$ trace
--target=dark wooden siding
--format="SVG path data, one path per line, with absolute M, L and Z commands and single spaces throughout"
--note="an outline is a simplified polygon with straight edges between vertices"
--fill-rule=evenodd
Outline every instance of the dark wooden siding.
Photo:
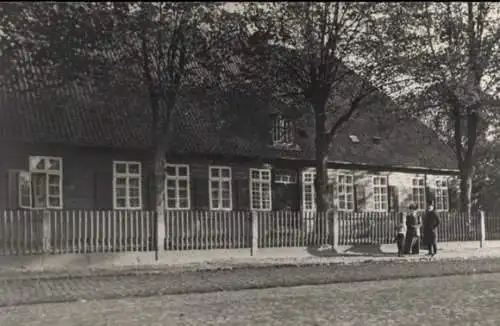
M 28 170 L 29 156 L 35 155 L 46 156 L 63 157 L 63 209 L 113 209 L 112 189 L 113 167 L 113 160 L 138 161 L 142 163 L 143 169 L 143 187 L 142 191 L 144 208 L 148 206 L 148 188 L 144 178 L 148 175 L 150 166 L 147 162 L 147 157 L 145 152 L 118 150 L 56 145 L 41 145 L 18 143 L 0 143 L 0 149 L 2 153 L 2 160 L 0 160 L 0 180 L 1 184 L 0 197 L 0 209 L 11 208 L 13 199 L 11 193 L 15 192 L 15 180 L 9 179 L 9 170 Z

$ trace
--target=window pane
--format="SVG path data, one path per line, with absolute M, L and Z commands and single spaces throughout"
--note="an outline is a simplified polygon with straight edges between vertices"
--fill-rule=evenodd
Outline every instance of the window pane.
M 60 194 L 60 187 L 56 186 L 50 186 L 49 189 L 49 195 L 55 196 L 59 196 Z
M 188 172 L 186 171 L 188 171 L 187 167 L 183 166 L 180 166 L 178 169 L 178 176 L 185 177 L 187 177 Z
M 231 208 L 230 201 L 229 199 L 223 199 L 222 202 L 222 208 L 228 209 Z
M 260 174 L 259 171 L 256 170 L 252 170 L 251 173 L 251 178 L 254 179 L 258 179 L 260 178 Z
M 219 190 L 215 189 L 213 189 L 211 193 L 213 199 L 217 199 L 218 201 L 219 197 Z
M 47 163 L 47 170 L 55 171 L 59 171 L 60 169 L 60 160 L 56 159 L 48 159 L 46 163 Z
M 179 192 L 179 198 L 187 198 L 187 190 L 185 189 L 180 189 Z
M 140 208 L 140 199 L 138 198 L 131 198 L 130 201 L 130 207 L 133 208 Z
M 270 171 L 263 171 L 261 172 L 262 180 L 266 180 L 266 181 L 270 180 Z
M 123 174 L 127 173 L 126 172 L 126 164 L 122 163 L 115 163 L 115 169 L 116 173 Z
M 188 183 L 187 180 L 179 180 L 178 183 L 180 188 L 188 189 L 187 188 Z
M 211 170 L 211 177 L 214 178 L 218 178 L 219 176 L 219 169 L 217 168 L 213 168 L 209 169 Z
M 176 197 L 176 193 L 175 189 L 168 189 L 167 192 L 167 196 L 169 200 L 171 199 L 175 199 Z
M 219 189 L 219 182 L 217 181 L 212 181 L 210 182 L 211 188 L 212 189 Z
M 126 208 L 126 199 L 124 198 L 117 198 L 116 200 L 116 204 L 118 208 Z
M 57 185 L 58 187 L 60 180 L 60 176 L 58 175 L 49 174 L 48 177 L 49 181 L 49 185 Z
M 171 189 L 175 189 L 176 187 L 176 181 L 174 180 L 169 179 L 168 181 L 167 179 L 167 188 Z
M 126 187 L 117 187 L 116 190 L 116 196 L 119 197 L 126 197 Z
M 189 208 L 188 204 L 188 200 L 186 199 L 180 199 L 179 202 L 179 208 Z
M 129 189 L 129 196 L 132 197 L 139 197 L 139 188 L 135 188 L 131 187 Z
M 53 207 L 57 208 L 61 206 L 60 203 L 60 198 L 58 197 L 49 197 L 49 207 Z
M 176 199 L 174 198 L 169 198 L 167 201 L 167 207 L 171 209 L 173 209 L 177 208 L 176 205 Z
M 140 165 L 136 163 L 132 163 L 128 164 L 128 173 L 133 174 L 139 174 L 140 172 Z
M 222 174 L 222 177 L 225 178 L 229 178 L 230 176 L 230 169 L 226 168 L 225 168 L 221 170 Z
M 219 200 L 217 199 L 212 199 L 212 207 L 213 209 L 217 209 L 221 208 L 219 206 Z
M 126 178 L 119 177 L 114 180 L 116 180 L 115 183 L 117 187 L 122 186 L 126 186 Z
M 224 190 L 229 191 L 230 187 L 230 182 L 228 181 L 225 181 L 221 182 L 221 188 Z
M 166 167 L 166 174 L 169 176 L 176 176 L 176 171 L 175 166 L 172 166 L 170 165 Z
M 140 186 L 140 179 L 138 178 L 129 178 L 129 185 L 130 187 L 139 188 Z
M 222 192 L 222 198 L 225 199 L 229 199 L 231 196 L 229 191 L 225 190 L 223 191 Z
M 45 170 L 45 160 L 44 158 L 35 156 L 36 157 L 30 157 L 30 170 Z

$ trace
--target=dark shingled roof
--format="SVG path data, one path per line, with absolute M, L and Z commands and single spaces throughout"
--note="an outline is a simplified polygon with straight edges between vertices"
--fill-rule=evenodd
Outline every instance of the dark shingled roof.
M 151 113 L 148 94 L 139 88 L 118 83 L 107 87 L 97 87 L 92 83 L 82 84 L 74 83 L 55 88 L 43 87 L 28 92 L 19 89 L 27 83 L 22 78 L 30 78 L 17 70 L 17 85 L 4 86 L 0 99 L 0 139 L 137 149 L 147 149 L 151 143 Z M 314 157 L 313 116 L 305 113 L 297 122 L 299 129 L 304 130 L 297 137 L 298 148 L 288 149 L 278 149 L 270 146 L 270 134 L 271 122 L 269 113 L 282 104 L 276 101 L 267 101 L 241 88 L 223 91 L 212 85 L 182 92 L 173 116 L 169 147 L 172 154 L 211 154 L 265 158 L 277 158 L 310 160 Z M 382 166 L 413 167 L 441 170 L 456 170 L 457 166 L 452 150 L 440 140 L 434 132 L 417 120 L 400 120 L 386 108 L 392 105 L 385 96 L 378 96 L 377 100 L 363 106 L 355 118 L 348 122 L 335 137 L 329 155 L 329 161 Z M 349 135 L 355 135 L 361 140 L 357 144 L 350 140 Z

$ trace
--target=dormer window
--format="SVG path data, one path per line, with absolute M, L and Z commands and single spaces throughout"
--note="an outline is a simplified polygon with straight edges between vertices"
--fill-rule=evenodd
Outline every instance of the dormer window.
M 282 115 L 278 114 L 277 115 L 273 115 L 272 120 L 272 139 L 273 145 L 292 145 L 294 142 L 294 122 L 288 118 Z

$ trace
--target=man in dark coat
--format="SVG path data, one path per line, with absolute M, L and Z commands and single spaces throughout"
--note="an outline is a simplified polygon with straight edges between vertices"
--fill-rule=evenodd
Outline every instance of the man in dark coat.
M 437 227 L 439 226 L 440 222 L 439 218 L 437 214 L 434 210 L 433 204 L 430 200 L 428 203 L 428 207 L 425 214 L 423 222 L 424 242 L 427 246 L 428 250 L 428 255 L 433 256 L 437 253 Z

